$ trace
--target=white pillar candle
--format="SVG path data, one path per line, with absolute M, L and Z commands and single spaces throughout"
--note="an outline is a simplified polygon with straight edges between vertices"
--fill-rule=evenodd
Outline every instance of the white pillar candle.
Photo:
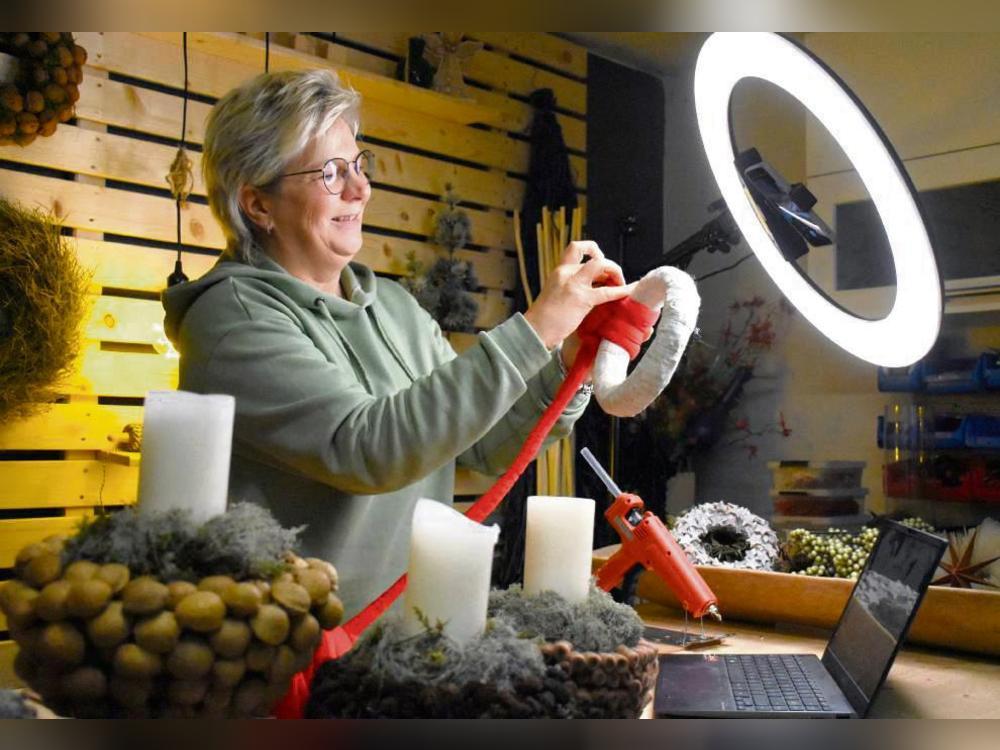
M 535 595 L 547 590 L 554 591 L 570 602 L 578 603 L 587 600 L 591 575 L 595 502 L 590 498 L 532 496 L 527 499 L 527 522 L 524 579 L 524 592 L 529 595 Z
M 180 391 L 152 391 L 147 394 L 145 401 L 138 498 L 140 512 L 189 509 L 195 522 L 201 523 L 224 512 L 226 508 L 231 453 L 235 398 L 229 395 L 202 395 Z
M 425 629 L 417 615 L 417 609 L 434 625 L 439 621 L 444 623 L 444 633 L 462 644 L 482 633 L 485 626 L 494 546 L 500 533 L 496 525 L 487 527 L 470 520 L 445 504 L 422 498 L 417 503 L 413 516 L 407 585 L 404 603 L 403 632 L 409 636 L 420 634 Z

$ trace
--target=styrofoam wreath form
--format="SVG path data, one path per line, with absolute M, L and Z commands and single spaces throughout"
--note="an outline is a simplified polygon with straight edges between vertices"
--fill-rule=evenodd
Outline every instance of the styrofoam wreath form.
M 613 342 L 605 340 L 600 344 L 593 371 L 594 395 L 603 410 L 609 414 L 621 417 L 631 417 L 643 411 L 668 385 L 684 352 L 696 325 L 700 304 L 700 299 L 693 279 L 679 268 L 661 267 L 648 272 L 640 281 L 631 295 L 632 299 L 658 311 L 662 310 L 653 341 L 631 373 L 627 374 L 630 359 L 628 352 Z

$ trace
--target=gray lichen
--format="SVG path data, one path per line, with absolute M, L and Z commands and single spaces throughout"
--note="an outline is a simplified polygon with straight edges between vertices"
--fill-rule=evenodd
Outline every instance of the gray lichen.
M 36 712 L 26 701 L 25 697 L 19 692 L 15 690 L 3 689 L 0 692 L 0 719 L 32 719 L 37 718 Z
M 164 512 L 142 513 L 129 509 L 83 521 L 77 535 L 68 541 L 64 550 L 64 559 L 67 564 L 77 560 L 88 560 L 99 563 L 116 562 L 126 564 L 134 575 L 155 575 L 164 580 L 197 580 L 205 576 L 224 573 L 238 579 L 269 575 L 281 567 L 285 553 L 294 549 L 301 529 L 283 529 L 265 508 L 251 503 L 237 503 L 225 513 L 199 526 L 192 521 L 189 512 L 177 510 Z
M 507 622 L 519 633 L 548 641 L 567 640 L 579 651 L 610 652 L 620 645 L 632 647 L 638 643 L 642 633 L 642 624 L 635 611 L 626 605 L 617 603 L 605 592 L 592 585 L 587 600 L 579 604 L 571 604 L 554 592 L 546 591 L 534 596 L 525 596 L 520 587 L 514 586 L 504 591 L 491 591 L 488 611 L 490 617 Z

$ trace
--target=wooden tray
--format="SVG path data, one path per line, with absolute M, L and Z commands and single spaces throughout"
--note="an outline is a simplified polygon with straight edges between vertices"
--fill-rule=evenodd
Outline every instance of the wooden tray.
M 837 624 L 854 584 L 852 580 L 702 566 L 696 566 L 718 598 L 720 610 L 725 618 L 767 623 L 786 622 L 832 629 Z M 927 592 L 908 635 L 908 642 L 994 656 L 1000 655 L 1000 591 L 972 590 L 933 586 Z M 642 598 L 679 609 L 678 600 L 657 576 L 644 571 L 639 580 L 637 594 Z M 594 550 L 593 565 L 595 570 L 620 548 L 615 545 Z

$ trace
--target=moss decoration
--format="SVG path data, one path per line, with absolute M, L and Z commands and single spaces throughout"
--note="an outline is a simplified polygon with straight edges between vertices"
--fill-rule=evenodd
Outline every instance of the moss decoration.
M 425 271 L 423 263 L 417 260 L 414 252 L 407 253 L 407 269 L 409 276 L 402 283 L 416 298 L 418 302 L 439 324 L 445 331 L 473 332 L 479 304 L 471 294 L 479 285 L 472 264 L 455 258 L 454 253 L 465 246 L 471 239 L 471 224 L 467 213 L 458 206 L 459 199 L 449 183 L 442 198 L 447 207 L 439 212 L 435 221 L 434 242 L 448 249 L 448 257 L 439 258 Z
M 69 373 L 79 350 L 81 323 L 85 314 L 90 275 L 78 262 L 74 249 L 62 235 L 60 226 L 51 215 L 39 210 L 29 210 L 0 197 L 0 422 L 28 415 L 55 397 L 54 386 Z
M 83 79 L 82 68 L 87 59 L 86 50 L 75 42 L 71 32 L 0 32 L 0 51 L 19 59 L 18 71 L 14 81 L 0 87 L 0 146 L 14 143 L 26 147 L 39 136 L 52 136 L 60 122 L 66 122 L 74 116 L 74 106 L 80 95 L 79 86 Z
M 114 562 L 126 565 L 133 575 L 155 575 L 165 579 L 195 581 L 207 576 L 224 574 L 238 580 L 254 577 L 266 577 L 283 571 L 285 552 L 295 548 L 302 528 L 284 529 L 264 507 L 251 503 L 236 503 L 225 513 L 209 520 L 201 526 L 195 524 L 187 511 L 170 511 L 159 513 L 142 513 L 132 508 L 98 517 L 92 521 L 85 518 L 76 536 L 68 541 L 63 552 L 63 563 L 68 565 L 81 559 L 101 564 Z
M 347 655 L 321 665 L 314 679 L 306 717 L 319 718 L 636 718 L 650 697 L 657 670 L 657 648 L 640 640 L 641 622 L 633 610 L 613 602 L 607 593 L 593 589 L 587 602 L 574 606 L 552 592 L 526 598 L 517 587 L 491 594 L 487 627 L 482 635 L 463 645 L 447 637 L 441 628 L 426 622 L 425 632 L 413 637 L 402 637 L 397 620 L 387 619 L 365 636 Z M 590 650 L 586 643 L 603 650 Z
M 37 718 L 37 713 L 34 708 L 28 704 L 24 695 L 16 690 L 2 689 L 0 692 L 0 719 L 32 719 Z

